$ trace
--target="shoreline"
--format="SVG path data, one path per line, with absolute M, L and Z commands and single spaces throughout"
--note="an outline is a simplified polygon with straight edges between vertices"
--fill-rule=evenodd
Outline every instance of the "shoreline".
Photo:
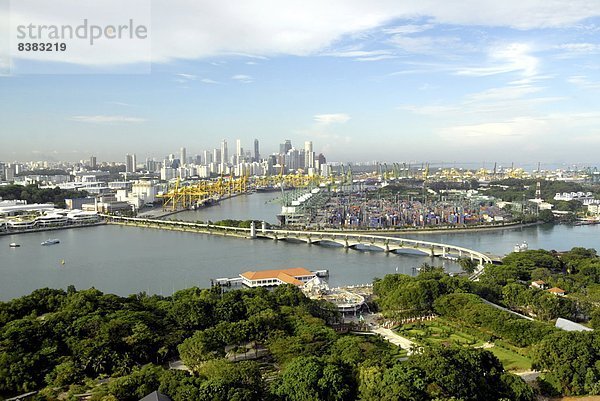
M 369 230 L 334 230 L 330 229 L 318 230 L 310 230 L 316 233 L 323 231 L 324 232 L 335 232 L 353 234 L 377 235 L 381 234 L 390 235 L 396 235 L 417 234 L 415 235 L 430 234 L 448 233 L 467 232 L 492 231 L 500 230 L 524 228 L 545 224 L 546 223 L 540 221 L 538 222 L 524 224 L 518 223 L 511 223 L 502 225 L 465 227 L 439 228 L 409 229 L 405 229 L 391 230 L 387 229 L 381 230 L 377 229 Z

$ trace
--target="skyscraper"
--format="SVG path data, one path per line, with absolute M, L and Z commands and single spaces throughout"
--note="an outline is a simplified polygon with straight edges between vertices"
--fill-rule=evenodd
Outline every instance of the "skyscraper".
M 292 147 L 291 140 L 287 139 L 286 139 L 284 143 L 280 144 L 280 152 L 278 152 L 282 155 L 286 155 L 289 150 L 293 148 Z
M 313 151 L 313 145 L 312 141 L 306 141 L 305 144 L 304 154 L 305 160 L 304 164 L 305 168 L 314 168 L 314 159 L 315 155 Z
M 227 141 L 224 139 L 221 144 L 221 164 L 227 164 L 228 162 L 228 156 Z
M 95 169 L 97 165 L 96 157 L 95 156 L 91 156 L 90 159 L 90 167 L 93 169 Z
M 187 163 L 186 147 L 181 147 L 180 150 L 180 165 L 183 165 Z
M 241 141 L 240 139 L 236 139 L 236 156 L 239 158 L 244 155 L 242 153 Z
M 213 156 L 210 151 L 206 150 L 203 153 L 203 160 L 205 165 L 207 165 L 213 162 Z
M 254 160 L 255 162 L 259 162 L 260 160 L 259 143 L 258 139 L 255 139 L 254 142 Z
M 221 150 L 219 149 L 214 149 L 213 152 L 213 162 L 216 163 L 221 163 Z
M 129 173 L 135 172 L 136 168 L 136 155 L 134 154 L 127 154 L 126 157 L 126 172 Z

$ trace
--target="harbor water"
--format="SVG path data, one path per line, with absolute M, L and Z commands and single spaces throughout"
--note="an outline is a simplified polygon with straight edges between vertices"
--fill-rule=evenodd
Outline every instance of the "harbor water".
M 374 278 L 397 272 L 413 275 L 415 268 L 426 262 L 443 266 L 449 271 L 459 271 L 455 263 L 417 254 L 386 254 L 380 251 L 361 251 L 331 246 L 308 245 L 303 243 L 276 242 L 271 240 L 253 240 L 144 228 L 105 225 L 94 227 L 0 236 L 0 300 L 7 300 L 27 294 L 40 287 L 64 288 L 72 284 L 79 289 L 94 287 L 103 291 L 124 295 L 145 291 L 169 296 L 174 291 L 192 286 L 208 287 L 212 279 L 235 276 L 244 271 L 288 267 L 305 267 L 312 270 L 329 269 L 331 286 L 369 283 Z M 600 226 L 543 226 L 476 232 L 465 232 L 418 235 L 420 239 L 459 245 L 475 250 L 501 255 L 511 252 L 515 244 L 527 241 L 530 250 L 538 248 L 564 250 L 577 246 L 599 248 Z M 275 222 L 280 205 L 272 200 L 277 193 L 260 193 L 237 197 L 224 201 L 218 206 L 175 214 L 172 218 L 190 220 L 256 219 Z M 60 244 L 45 246 L 39 245 L 49 238 L 59 238 Z M 11 242 L 20 244 L 20 248 L 9 248 Z

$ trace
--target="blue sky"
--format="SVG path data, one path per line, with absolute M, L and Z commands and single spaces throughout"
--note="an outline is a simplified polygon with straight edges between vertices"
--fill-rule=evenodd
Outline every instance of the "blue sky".
M 282 1 L 277 7 L 267 0 L 251 0 L 234 6 L 229 2 L 179 0 L 167 2 L 152 2 L 152 61 L 150 74 L 29 74 L 37 61 L 12 58 L 11 73 L 0 77 L 0 160 L 80 160 L 95 154 L 99 160 L 123 161 L 125 153 L 161 158 L 185 145 L 189 156 L 218 146 L 220 139 L 227 138 L 232 149 L 238 137 L 249 150 L 254 138 L 260 139 L 262 154 L 276 151 L 285 138 L 300 147 L 305 140 L 313 140 L 315 151 L 325 153 L 329 160 L 467 162 L 554 162 L 599 164 L 600 116 L 600 1 L 569 1 L 462 1 L 460 5 L 431 0 L 412 5 L 391 1 L 330 0 L 325 6 L 315 1 Z M 135 54 L 120 54 L 112 59 L 68 60 L 71 67 L 105 71 L 143 61 Z

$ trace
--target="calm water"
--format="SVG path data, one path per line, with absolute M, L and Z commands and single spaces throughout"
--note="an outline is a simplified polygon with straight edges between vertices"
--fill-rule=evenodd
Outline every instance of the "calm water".
M 373 278 L 397 271 L 411 275 L 412 268 L 433 260 L 426 256 L 386 254 L 382 252 L 365 252 L 332 247 L 281 242 L 214 237 L 206 235 L 117 226 L 95 227 L 7 236 L 0 236 L 0 300 L 12 299 L 42 287 L 65 288 L 71 283 L 80 288 L 95 287 L 103 291 L 125 295 L 142 291 L 169 295 L 175 290 L 195 285 L 209 287 L 211 278 L 233 277 L 246 270 L 300 266 L 312 269 L 330 269 L 330 285 L 369 283 Z M 423 235 L 419 238 L 459 245 L 478 250 L 501 254 L 509 253 L 515 244 L 527 240 L 531 249 L 540 248 L 563 250 L 576 246 L 600 248 L 600 226 L 571 227 L 567 226 L 538 226 L 530 228 L 488 232 Z M 277 195 L 269 193 L 235 198 L 224 202 L 219 206 L 194 212 L 185 212 L 174 216 L 191 220 L 210 220 L 255 218 L 275 222 L 273 215 L 279 211 L 278 203 L 264 203 Z M 61 244 L 41 247 L 40 242 L 49 238 L 60 238 Z M 444 266 L 451 271 L 456 271 L 458 266 L 444 260 Z M 21 243 L 21 248 L 12 249 L 7 245 L 12 242 Z M 439 266 L 443 262 L 436 258 L 433 262 Z
M 276 215 L 281 212 L 281 203 L 277 202 L 281 192 L 264 192 L 241 196 L 225 200 L 214 206 L 194 211 L 187 211 L 178 213 L 167 218 L 172 219 L 177 219 L 191 221 L 210 221 L 214 222 L 225 219 L 244 220 L 251 219 L 265 221 L 276 225 L 277 221 Z

